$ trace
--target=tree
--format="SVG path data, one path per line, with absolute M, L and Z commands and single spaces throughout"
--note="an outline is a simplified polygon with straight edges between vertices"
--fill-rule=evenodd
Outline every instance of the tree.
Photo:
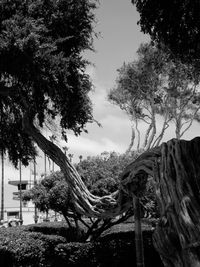
M 199 1 L 185 0 L 181 1 L 175 0 L 177 1 L 171 0 L 166 2 L 162 1 L 150 0 L 142 1 L 144 0 L 132 0 L 132 3 L 136 5 L 137 11 L 139 12 L 140 16 L 138 23 L 141 27 L 141 30 L 145 33 L 150 34 L 152 40 L 159 44 L 164 43 L 172 52 L 176 58 L 180 58 L 185 61 L 193 61 L 193 64 L 197 59 L 197 66 L 200 55 L 200 20 L 199 15 L 200 9 L 200 5 Z
M 77 135 L 85 130 L 85 123 L 93 121 L 92 110 L 91 103 L 88 94 L 92 86 L 89 77 L 85 72 L 87 61 L 83 59 L 82 52 L 87 49 L 92 49 L 94 15 L 93 10 L 96 6 L 96 2 L 87 0 L 78 1 L 66 1 L 62 0 L 58 1 L 51 0 L 45 1 L 40 0 L 36 1 L 21 1 L 15 0 L 11 2 L 3 1 L 0 5 L 1 12 L 0 25 L 0 91 L 1 97 L 0 102 L 1 122 L 8 127 L 1 134 L 1 141 L 11 160 L 16 166 L 19 159 L 24 164 L 35 157 L 36 152 L 33 143 L 36 142 L 39 147 L 58 165 L 63 169 L 66 177 L 70 177 L 70 172 L 71 164 L 58 147 L 44 137 L 40 131 L 44 126 L 48 118 L 54 119 L 60 115 L 60 126 L 63 137 L 66 138 L 66 130 L 70 129 Z M 73 188 L 73 179 L 69 183 Z M 5 135 L 7 140 L 4 140 Z
M 133 159 L 137 157 L 138 153 L 133 152 L 129 155 L 125 154 L 119 154 L 115 152 L 106 152 L 106 151 L 97 156 L 89 157 L 83 160 L 77 164 L 75 166 L 78 172 L 81 176 L 83 181 L 87 186 L 91 193 L 100 196 L 104 196 L 113 193 L 118 189 L 120 181 L 119 178 L 120 174 L 123 170 Z
M 69 215 L 73 210 L 73 205 L 70 198 L 70 191 L 68 186 L 61 172 L 56 172 L 47 176 L 43 179 L 31 189 L 24 192 L 23 195 L 23 199 L 24 201 L 28 201 L 32 200 L 36 207 L 38 209 L 42 212 L 49 213 L 49 210 L 53 210 L 59 213 L 61 213 L 69 225 L 70 226 L 71 226 L 69 221 L 68 219 Z
M 132 131 L 131 142 L 127 151 L 130 151 L 134 145 L 135 137 L 137 137 L 137 141 L 136 149 L 148 150 L 151 147 L 159 145 L 170 122 L 175 124 L 176 137 L 180 139 L 183 135 L 191 126 L 194 120 L 199 120 L 199 105 L 200 95 L 198 86 L 199 82 L 199 76 L 194 72 L 194 68 L 190 65 L 181 63 L 179 60 L 171 60 L 170 52 L 164 47 L 159 49 L 151 44 L 142 44 L 138 50 L 138 59 L 133 62 L 125 64 L 118 70 L 118 76 L 115 87 L 109 91 L 108 99 L 113 103 L 117 105 L 126 112 L 130 119 L 132 124 Z M 144 138 L 144 142 L 141 146 L 140 127 L 139 122 L 144 122 L 147 126 Z M 156 121 L 158 114 L 163 116 L 163 124 L 159 133 L 158 132 Z
M 94 17 L 91 10 L 96 6 L 89 1 L 18 1 L 17 0 L 10 2 L 2 2 L 0 6 L 2 15 L 0 21 L 0 36 L 1 42 L 0 51 L 1 65 L 0 63 L 1 86 L 1 116 L 7 126 L 7 132 L 11 132 L 15 137 L 10 146 L 6 144 L 7 151 L 12 154 L 14 149 L 17 153 L 10 160 L 15 161 L 23 157 L 22 153 L 29 148 L 21 147 L 25 141 L 33 152 L 33 137 L 25 132 L 26 123 L 22 128 L 22 121 L 26 114 L 32 124 L 34 121 L 39 127 L 43 127 L 47 116 L 53 119 L 59 114 L 62 114 L 60 122 L 63 135 L 65 135 L 65 129 L 71 129 L 77 134 L 84 130 L 84 126 L 87 121 L 92 121 L 91 104 L 87 94 L 91 88 L 91 84 L 88 75 L 84 72 L 87 62 L 81 57 L 80 53 L 86 49 L 92 49 L 91 43 L 92 39 L 92 24 Z M 76 105 L 69 105 L 76 98 Z M 8 134 L 8 140 L 12 140 Z M 20 146 L 16 147 L 19 142 Z

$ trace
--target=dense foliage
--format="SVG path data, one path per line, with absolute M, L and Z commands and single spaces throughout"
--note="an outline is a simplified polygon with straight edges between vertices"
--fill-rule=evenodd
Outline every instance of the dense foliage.
M 25 133 L 22 124 L 23 118 L 26 112 L 29 111 L 29 119 L 36 122 L 38 126 L 43 127 L 46 119 L 50 118 L 53 119 L 60 114 L 60 124 L 64 137 L 66 129 L 72 129 L 77 135 L 84 129 L 85 123 L 92 120 L 92 110 L 91 103 L 87 95 L 91 88 L 89 76 L 85 72 L 85 68 L 87 63 L 83 58 L 81 53 L 86 49 L 92 49 L 94 12 L 92 12 L 95 7 L 95 1 L 85 0 L 71 0 L 67 1 L 63 0 L 39 0 L 35 1 L 31 0 L 0 1 L 0 92 L 1 96 L 0 101 L 0 121 L 2 125 L 6 125 L 6 127 L 1 127 L 0 134 L 0 144 L 4 151 L 7 150 L 11 161 L 16 165 L 19 158 L 23 164 L 28 164 L 28 160 L 33 157 L 35 153 L 35 149 L 33 145 L 32 138 Z
M 62 173 L 60 172 L 55 172 L 46 177 L 42 179 L 39 183 L 29 190 L 25 191 L 22 196 L 24 201 L 28 201 L 32 200 L 33 202 L 40 211 L 49 213 L 48 212 L 49 210 L 53 210 L 60 213 L 65 217 L 67 216 L 69 210 L 73 210 L 73 204 L 71 203 L 70 192 L 68 185 L 64 178 Z
M 160 44 L 164 43 L 172 52 L 175 56 L 185 60 L 200 60 L 200 19 L 199 15 L 200 9 L 200 2 L 197 0 L 170 0 L 166 1 L 158 0 L 132 0 L 132 3 L 135 4 L 138 11 L 140 15 L 139 23 L 143 32 L 150 34 L 152 40 Z
M 117 190 L 119 185 L 120 180 L 120 175 L 125 167 L 132 161 L 137 157 L 137 153 L 134 152 L 130 154 L 118 154 L 114 152 L 104 152 L 97 156 L 89 157 L 76 164 L 76 168 L 81 176 L 83 180 L 91 192 L 95 194 L 100 196 L 107 195 Z

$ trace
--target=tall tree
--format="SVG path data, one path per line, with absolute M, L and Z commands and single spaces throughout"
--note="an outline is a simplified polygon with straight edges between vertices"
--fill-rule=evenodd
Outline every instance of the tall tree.
M 75 172 L 70 163 L 63 153 L 56 145 L 49 141 L 42 135 L 41 130 L 44 125 L 47 118 L 55 119 L 59 114 L 61 131 L 64 138 L 66 138 L 66 130 L 70 129 L 77 135 L 85 130 L 85 123 L 93 121 L 91 101 L 87 95 L 92 86 L 88 74 L 85 73 L 85 68 L 88 62 L 83 59 L 82 52 L 87 49 L 92 49 L 94 15 L 93 11 L 96 6 L 95 1 L 86 0 L 76 1 L 53 0 L 23 1 L 13 0 L 15 1 L 1 1 L 0 6 L 1 13 L 0 22 L 0 101 L 2 122 L 7 126 L 1 137 L 6 136 L 5 149 L 8 153 L 11 161 L 17 166 L 17 162 L 21 160 L 22 164 L 26 164 L 29 160 L 34 158 L 36 152 L 33 143 L 36 142 L 41 149 L 58 165 L 59 165 L 69 180 L 70 186 L 74 187 L 74 179 L 70 178 Z
M 128 151 L 132 149 L 136 136 L 137 140 L 136 149 L 146 150 L 153 146 L 159 145 L 170 122 L 175 124 L 176 137 L 180 139 L 183 135 L 190 127 L 194 120 L 199 120 L 199 105 L 200 95 L 198 87 L 199 81 L 199 75 L 196 74 L 192 66 L 184 64 L 177 60 L 171 60 L 171 54 L 164 46 L 160 49 L 150 44 L 142 44 L 138 50 L 138 59 L 130 63 L 124 64 L 118 71 L 118 76 L 115 87 L 110 91 L 108 97 L 111 102 L 117 105 L 128 114 L 132 124 L 132 133 L 131 140 Z M 141 146 L 140 127 L 142 122 L 147 126 L 143 144 Z M 159 133 L 156 121 L 158 114 L 163 116 L 163 124 Z

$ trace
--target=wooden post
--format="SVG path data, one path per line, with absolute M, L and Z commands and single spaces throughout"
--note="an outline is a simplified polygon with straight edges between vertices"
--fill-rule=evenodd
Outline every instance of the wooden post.
M 139 267 L 144 267 L 144 258 L 143 241 L 142 233 L 141 220 L 141 212 L 140 201 L 139 197 L 133 196 L 133 206 L 134 210 L 135 228 L 135 240 L 136 258 L 136 266 Z
M 34 157 L 34 185 L 35 187 L 37 183 L 36 178 L 36 160 Z M 38 222 L 37 211 L 36 204 L 34 207 L 34 220 L 36 224 Z
M 20 199 L 20 209 L 19 216 L 21 226 L 23 223 L 22 208 L 22 172 L 21 165 L 21 161 L 19 161 L 19 174 L 20 178 L 19 176 L 20 180 L 20 193 L 19 191 Z
M 2 178 L 1 183 L 2 181 L 1 188 L 1 220 L 4 220 L 4 153 L 2 148 L 1 153 L 2 169 Z

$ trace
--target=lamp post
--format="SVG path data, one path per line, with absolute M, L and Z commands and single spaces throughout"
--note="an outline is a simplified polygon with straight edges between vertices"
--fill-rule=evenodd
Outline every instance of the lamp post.
M 52 136 L 49 136 L 50 141 L 51 141 L 53 144 L 56 139 L 56 135 L 52 134 Z M 52 161 L 52 170 L 54 173 L 54 161 Z
M 20 208 L 19 217 L 21 225 L 23 224 L 22 209 L 22 174 L 21 161 L 19 161 L 19 174 L 20 178 L 19 176 L 20 180 L 19 186 L 20 188 L 19 187 L 20 191 L 19 194 L 20 196 Z
M 34 156 L 34 185 L 35 187 L 37 183 L 36 176 L 36 160 Z M 34 220 L 36 224 L 38 222 L 37 209 L 35 204 L 34 209 Z
M 1 156 L 2 168 L 2 180 L 1 191 L 2 189 L 1 194 L 1 220 L 4 220 L 4 152 L 2 148 L 1 152 Z

